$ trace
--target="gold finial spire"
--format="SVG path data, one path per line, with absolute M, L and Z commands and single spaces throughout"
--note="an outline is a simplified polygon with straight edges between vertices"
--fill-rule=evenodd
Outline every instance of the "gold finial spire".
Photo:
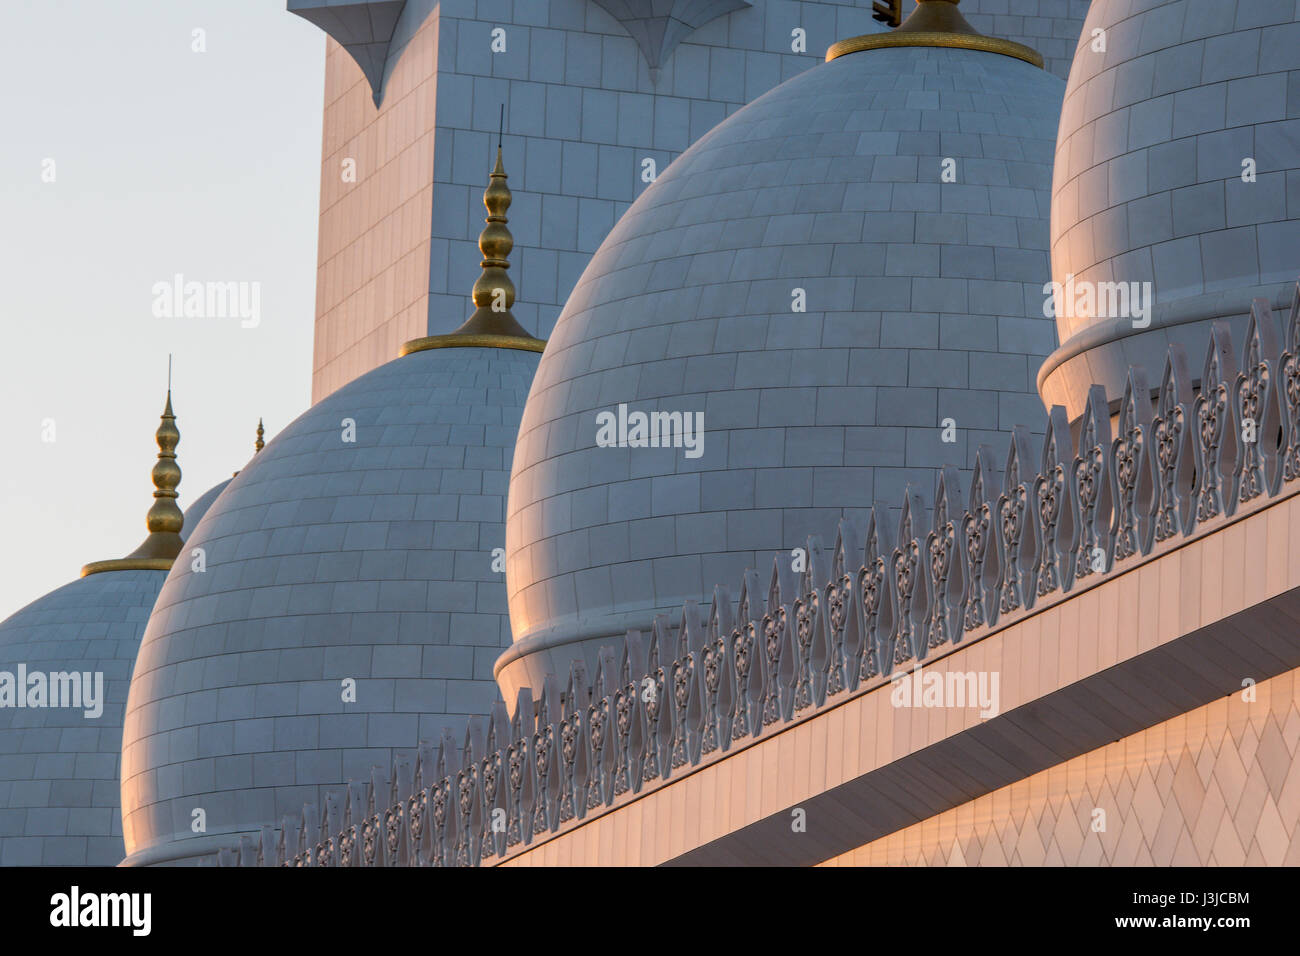
M 156 435 L 159 451 L 152 473 L 154 502 L 145 517 L 149 534 L 141 545 L 125 558 L 93 562 L 82 567 L 82 576 L 109 570 L 168 570 L 184 545 L 180 533 L 183 527 L 183 514 L 177 503 L 177 489 L 182 475 L 175 452 L 180 436 L 172 406 L 169 387 L 165 406 Z
M 830 61 L 846 54 L 888 47 L 917 46 L 960 48 L 1000 54 L 1023 60 L 1040 68 L 1044 66 L 1043 56 L 1030 47 L 1004 39 L 980 35 L 958 11 L 959 0 L 917 0 L 917 7 L 905 21 L 894 30 L 850 38 L 833 44 L 827 51 L 826 60 Z
M 542 352 L 545 341 L 531 337 L 510 312 L 516 297 L 516 290 L 506 271 L 509 267 L 509 254 L 513 247 L 513 238 L 507 226 L 507 212 L 512 200 L 499 142 L 495 162 L 483 200 L 487 211 L 486 224 L 479 237 L 482 273 L 472 288 L 472 299 L 476 307 L 474 313 L 452 333 L 415 339 L 403 344 L 400 354 L 445 347 L 496 347 Z
M 264 433 L 263 423 L 260 416 L 256 431 L 255 448 L 255 456 L 264 448 L 265 444 L 263 439 Z M 241 471 L 237 471 L 232 474 L 232 477 L 237 477 Z

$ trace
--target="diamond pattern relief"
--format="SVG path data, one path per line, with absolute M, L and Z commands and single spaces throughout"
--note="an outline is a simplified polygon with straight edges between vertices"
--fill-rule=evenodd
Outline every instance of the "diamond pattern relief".
M 1300 866 L 1300 669 L 1258 684 L 1256 701 L 1221 700 L 1052 768 L 830 860 L 822 865 L 880 865 L 888 863 L 959 866 L 1092 866 Z M 1106 831 L 1092 831 L 1093 809 L 1106 811 Z

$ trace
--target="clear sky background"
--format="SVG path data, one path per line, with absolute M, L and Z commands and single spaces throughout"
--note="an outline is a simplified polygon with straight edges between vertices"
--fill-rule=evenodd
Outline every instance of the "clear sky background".
M 173 401 L 180 431 L 181 507 L 244 465 L 252 453 L 258 416 L 265 417 L 268 439 L 309 406 L 314 306 L 325 39 L 317 28 L 286 11 L 283 0 L 22 0 L 4 5 L 0 55 L 0 619 L 76 576 L 87 561 L 124 557 L 143 540 L 156 450 L 154 434 L 165 399 L 168 353 L 174 354 Z M 238 318 L 154 318 L 152 286 L 179 273 L 192 280 L 261 283 L 261 324 L 243 329 Z M 194 29 L 206 30 L 206 53 L 192 52 Z M 41 181 L 45 159 L 54 159 L 55 182 Z M 45 419 L 55 422 L 55 441 L 42 441 Z

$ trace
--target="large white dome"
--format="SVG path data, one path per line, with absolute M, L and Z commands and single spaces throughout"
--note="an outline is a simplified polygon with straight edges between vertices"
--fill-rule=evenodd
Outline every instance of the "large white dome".
M 1244 330 L 1252 297 L 1264 296 L 1283 309 L 1300 269 L 1300 103 L 1295 79 L 1300 68 L 1300 7 L 1293 0 L 1222 3 L 1193 0 L 1094 0 L 1082 31 L 1062 109 L 1052 193 L 1051 244 L 1053 278 L 1063 285 L 1072 274 L 1076 283 L 1150 283 L 1154 306 L 1148 316 L 1110 315 L 1111 295 L 1082 298 L 1057 319 L 1061 345 L 1038 374 L 1044 402 L 1065 404 L 1073 419 L 1081 415 L 1090 383 L 1102 383 L 1117 401 L 1132 363 L 1159 370 L 1169 342 L 1180 342 L 1194 355 L 1202 349 L 1212 320 L 1224 319 Z
M 566 673 L 568 661 L 704 594 L 816 531 L 832 542 L 841 515 L 862 515 L 875 498 L 901 502 L 905 483 L 932 489 L 934 469 L 946 462 L 970 462 L 980 441 L 1017 423 L 1039 423 L 1044 414 L 1033 385 L 1038 364 L 1055 346 L 1054 327 L 1042 314 L 1042 285 L 1048 280 L 1047 219 L 1052 156 L 1063 82 L 1015 57 L 967 49 L 915 46 L 848 53 L 793 78 L 731 116 L 674 161 L 621 218 L 595 255 L 565 306 L 544 354 L 525 409 L 511 480 L 507 534 L 507 584 L 516 643 L 496 666 L 507 700 L 521 683 L 537 686 L 543 672 Z M 630 411 L 704 413 L 703 455 L 688 458 L 680 448 L 597 447 L 598 412 Z M 940 425 L 955 418 L 955 443 L 943 443 Z M 791 311 L 802 289 L 807 312 Z M 956 181 L 942 181 L 948 159 Z

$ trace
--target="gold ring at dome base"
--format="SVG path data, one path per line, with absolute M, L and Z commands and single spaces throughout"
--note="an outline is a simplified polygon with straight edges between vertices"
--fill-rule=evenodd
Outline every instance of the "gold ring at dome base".
M 451 334 L 423 337 L 408 341 L 402 345 L 399 355 L 403 356 L 416 352 L 441 348 L 471 347 L 516 349 L 537 352 L 542 352 L 546 341 L 530 337 L 493 334 Z
M 170 571 L 175 559 L 163 558 L 124 558 L 92 562 L 83 566 L 80 576 L 83 577 L 100 572 L 126 570 L 149 570 Z
M 999 38 L 977 35 L 937 32 L 908 31 L 894 31 L 889 33 L 869 34 L 839 41 L 829 47 L 826 56 L 827 62 L 847 54 L 874 49 L 897 47 L 935 47 L 967 49 L 995 53 L 1019 59 L 1040 68 L 1044 67 L 1044 59 L 1038 52 L 1027 46 Z

